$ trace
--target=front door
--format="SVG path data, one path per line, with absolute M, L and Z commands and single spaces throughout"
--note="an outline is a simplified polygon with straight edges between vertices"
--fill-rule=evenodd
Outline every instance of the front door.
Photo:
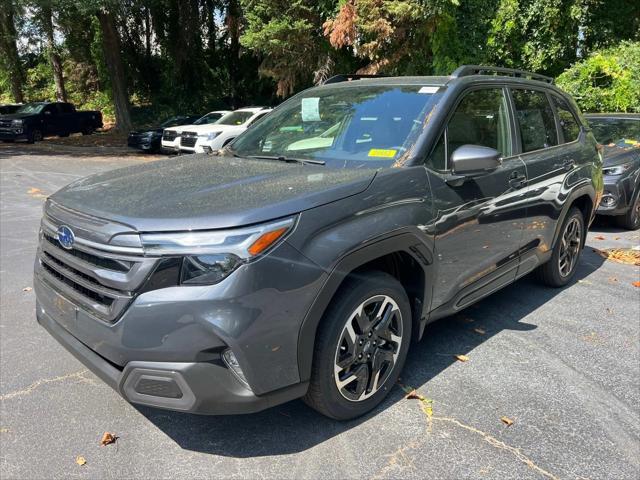
M 514 153 L 513 144 L 514 126 L 505 87 L 483 87 L 465 93 L 450 117 L 440 140 L 427 162 L 437 218 L 435 222 L 435 248 L 438 261 L 437 283 L 433 287 L 431 311 L 441 307 L 447 311 L 460 309 L 514 280 L 517 272 L 523 225 L 526 219 L 526 203 L 525 199 L 526 171 L 523 161 Z M 500 168 L 481 176 L 467 179 L 459 186 L 452 179 L 449 171 L 451 154 L 459 147 L 466 144 L 487 146 L 498 150 L 503 156 Z

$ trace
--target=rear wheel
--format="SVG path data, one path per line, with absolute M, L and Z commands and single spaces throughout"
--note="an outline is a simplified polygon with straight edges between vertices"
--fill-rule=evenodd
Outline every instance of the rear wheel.
M 640 188 L 637 188 L 637 190 L 632 198 L 632 203 L 626 214 L 614 218 L 618 225 L 626 229 L 631 230 L 636 230 L 640 228 Z
M 312 374 L 309 389 L 303 400 L 310 406 L 326 416 L 341 420 L 351 419 L 367 413 L 382 401 L 396 382 L 405 361 L 411 338 L 411 313 L 409 301 L 403 286 L 393 277 L 383 272 L 371 272 L 346 281 L 334 298 L 320 325 L 314 354 Z
M 551 259 L 538 268 L 538 275 L 541 281 L 548 286 L 557 287 L 561 287 L 567 284 L 574 276 L 582 250 L 584 234 L 584 218 L 582 212 L 576 207 L 572 207 L 568 213 L 561 228 L 560 235 L 555 245 Z
M 89 135 L 93 134 L 95 130 L 93 126 L 89 125 L 84 125 L 81 131 L 82 135 Z

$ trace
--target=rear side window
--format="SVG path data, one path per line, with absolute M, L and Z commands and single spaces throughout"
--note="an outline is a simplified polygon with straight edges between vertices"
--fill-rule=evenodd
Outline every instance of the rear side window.
M 553 97 L 557 110 L 559 120 L 565 143 L 574 141 L 578 138 L 580 131 L 580 126 L 575 118 L 573 113 L 567 103 L 563 98 L 554 95 Z
M 71 105 L 72 104 L 65 103 L 62 103 L 58 104 L 59 113 L 73 113 L 73 109 Z
M 558 138 L 553 111 L 545 93 L 540 91 L 532 90 L 517 89 L 512 91 L 516 114 L 522 146 L 523 153 L 529 152 L 558 145 Z

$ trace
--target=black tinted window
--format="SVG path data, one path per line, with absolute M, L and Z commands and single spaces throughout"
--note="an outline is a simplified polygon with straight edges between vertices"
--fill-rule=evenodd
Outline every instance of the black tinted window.
M 559 120 L 565 143 L 566 142 L 572 142 L 578 138 L 580 131 L 580 126 L 570 108 L 565 100 L 559 97 L 554 95 L 554 101 L 556 105 Z
M 466 95 L 456 109 L 447 126 L 447 157 L 451 158 L 452 153 L 461 146 L 466 144 L 486 146 L 497 150 L 504 156 L 512 155 L 507 103 L 502 89 L 489 89 L 475 90 Z
M 434 170 L 442 171 L 446 170 L 446 161 L 444 139 L 444 134 L 440 136 L 440 137 L 433 151 L 427 160 L 426 165 L 430 168 Z
M 73 113 L 73 109 L 71 105 L 72 104 L 65 103 L 61 103 L 59 104 L 58 105 L 58 109 L 60 113 Z
M 539 91 L 529 90 L 512 90 L 513 96 L 519 128 L 523 152 L 528 152 L 556 145 L 558 144 L 558 139 L 553 112 L 545 93 Z

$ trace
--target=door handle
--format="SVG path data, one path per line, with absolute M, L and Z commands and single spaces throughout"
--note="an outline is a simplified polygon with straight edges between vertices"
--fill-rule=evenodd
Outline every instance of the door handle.
M 509 181 L 508 182 L 510 187 L 514 189 L 518 189 L 522 188 L 525 184 L 527 179 L 526 175 L 519 171 L 513 171 L 509 177 Z

